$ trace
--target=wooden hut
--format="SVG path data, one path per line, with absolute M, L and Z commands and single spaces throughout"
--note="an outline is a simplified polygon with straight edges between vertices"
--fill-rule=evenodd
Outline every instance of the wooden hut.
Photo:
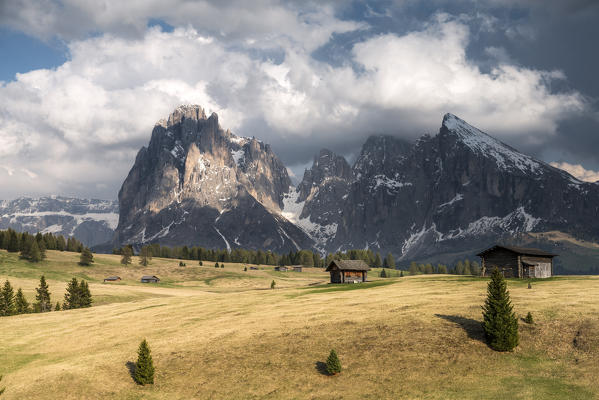
M 156 276 L 142 276 L 141 281 L 143 283 L 156 283 L 160 282 L 160 279 Z
M 353 283 L 366 282 L 367 278 L 367 273 L 370 269 L 368 265 L 362 260 L 332 260 L 326 270 L 326 271 L 330 272 L 331 283 Z
M 552 254 L 536 248 L 527 248 L 510 246 L 496 245 L 477 254 L 481 258 L 482 272 L 482 276 L 489 276 L 496 267 L 506 277 L 529 278 L 547 278 L 553 276 L 553 259 L 558 254 Z
M 286 266 L 275 266 L 274 270 L 277 271 L 283 272 L 287 272 L 288 271 L 288 267 Z
M 104 279 L 104 282 L 110 282 L 121 281 L 121 278 L 118 276 L 111 276 Z
M 292 266 L 293 271 L 296 272 L 302 272 L 303 268 L 303 266 L 301 265 L 294 265 L 296 266 Z

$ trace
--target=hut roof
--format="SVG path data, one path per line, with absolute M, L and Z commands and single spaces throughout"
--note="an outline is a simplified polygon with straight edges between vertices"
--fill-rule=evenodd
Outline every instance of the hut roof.
M 535 248 L 528 248 L 512 246 L 496 245 L 477 254 L 477 256 L 481 257 L 485 255 L 490 252 L 500 248 L 505 249 L 514 253 L 521 255 L 535 256 L 550 257 L 554 257 L 558 254 L 554 254 Z
M 112 276 L 105 278 L 105 280 L 117 280 L 122 279 L 118 276 Z
M 370 270 L 369 266 L 362 260 L 333 260 L 329 265 L 325 271 L 330 271 L 334 265 L 341 270 L 364 271 Z
M 142 280 L 155 279 L 160 279 L 156 276 L 142 276 L 141 280 L 142 278 Z

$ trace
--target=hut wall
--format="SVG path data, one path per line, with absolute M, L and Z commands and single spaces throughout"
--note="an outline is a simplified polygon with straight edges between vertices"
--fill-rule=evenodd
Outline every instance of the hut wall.
M 363 271 L 351 271 L 345 270 L 344 272 L 343 270 L 344 276 L 344 282 L 346 283 L 361 282 L 363 281 Z
M 485 267 L 485 276 L 490 276 L 495 267 L 500 271 L 506 277 L 518 277 L 518 256 L 512 252 L 502 249 L 497 249 L 484 255 Z
M 342 283 L 340 270 L 336 269 L 331 271 L 330 270 L 331 283 Z
M 522 259 L 524 261 L 532 264 L 536 264 L 535 266 L 530 268 L 530 272 L 529 277 L 538 278 L 547 278 L 552 276 L 552 259 L 548 257 L 541 257 L 523 256 Z

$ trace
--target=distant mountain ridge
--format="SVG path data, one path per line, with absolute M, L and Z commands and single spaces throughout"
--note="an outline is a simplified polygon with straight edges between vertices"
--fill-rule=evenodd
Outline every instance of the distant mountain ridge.
M 499 239 L 529 232 L 559 231 L 589 240 L 599 239 L 599 184 L 580 181 L 566 172 L 521 153 L 451 114 L 444 115 L 438 135 L 425 135 L 413 143 L 390 136 L 372 136 L 367 139 L 355 163 L 351 165 L 342 157 L 326 149 L 320 151 L 298 185 L 292 187 L 285 167 L 269 146 L 254 138 L 243 138 L 221 128 L 216 114 L 208 116 L 200 106 L 181 106 L 154 127 L 149 145 L 141 149 L 132 168 L 119 193 L 120 217 L 113 245 L 157 242 L 169 245 L 201 245 L 214 248 L 240 247 L 285 252 L 305 248 L 326 252 L 367 247 L 383 253 L 390 252 L 401 260 L 430 259 L 470 255 L 479 248 Z
M 119 210 L 117 201 L 90 199 L 85 199 L 57 196 L 46 196 L 48 197 L 33 198 L 23 197 L 12 200 L 0 200 L 0 229 L 12 228 L 18 231 L 27 232 L 34 234 L 38 232 L 45 233 L 51 233 L 67 237 L 72 236 L 78 239 L 86 246 L 94 246 L 112 240 L 118 221 Z

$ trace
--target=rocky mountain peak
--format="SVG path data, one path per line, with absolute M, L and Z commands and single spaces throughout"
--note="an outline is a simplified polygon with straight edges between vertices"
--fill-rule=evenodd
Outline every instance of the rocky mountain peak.
M 303 201 L 307 199 L 313 189 L 323 184 L 326 180 L 335 179 L 343 180 L 347 183 L 353 179 L 353 173 L 351 168 L 344 157 L 338 155 L 327 149 L 322 149 L 314 159 L 312 168 L 305 170 L 303 179 L 297 189 L 299 193 L 298 201 Z
M 181 122 L 186 119 L 196 120 L 195 121 L 207 119 L 206 114 L 204 110 L 201 106 L 197 105 L 181 105 L 174 110 L 169 116 L 167 120 L 167 127 L 170 127 Z M 218 118 L 214 112 L 211 116 L 216 116 L 216 121 L 218 121 Z

